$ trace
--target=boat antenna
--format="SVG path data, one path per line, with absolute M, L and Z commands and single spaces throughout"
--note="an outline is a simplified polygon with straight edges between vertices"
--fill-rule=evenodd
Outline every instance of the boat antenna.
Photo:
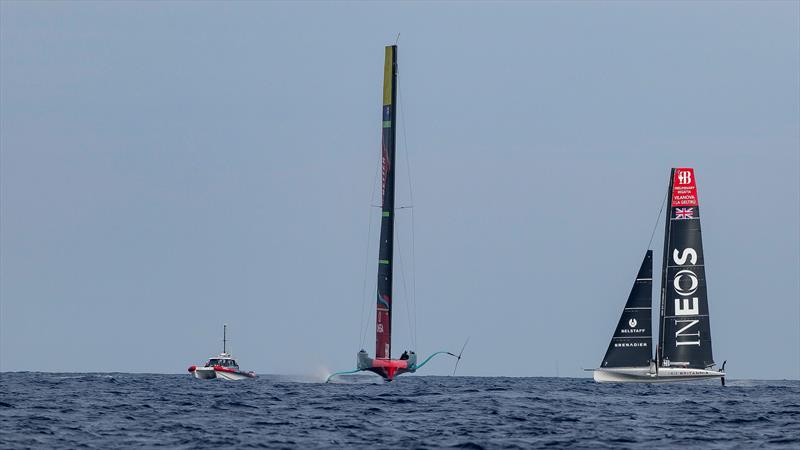
M 227 341 L 226 334 L 227 324 L 224 324 L 223 327 L 223 353 L 227 353 Z
M 398 31 L 395 42 L 395 45 L 397 45 L 399 40 L 400 34 Z

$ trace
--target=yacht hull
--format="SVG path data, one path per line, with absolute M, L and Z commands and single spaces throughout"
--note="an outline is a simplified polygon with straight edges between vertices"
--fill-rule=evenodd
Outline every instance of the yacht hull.
M 396 359 L 370 358 L 365 351 L 360 351 L 357 356 L 358 369 L 372 372 L 383 377 L 385 381 L 392 381 L 397 376 L 404 373 L 413 373 L 416 369 L 416 354 L 412 351 L 408 359 Z
M 659 383 L 685 381 L 691 381 L 718 378 L 724 377 L 724 372 L 720 372 L 709 370 L 689 368 L 659 368 L 657 373 L 651 373 L 650 367 L 624 367 L 622 368 L 608 368 L 594 369 L 593 374 L 594 380 L 599 383 L 608 382 L 625 383 L 629 382 L 648 383 Z

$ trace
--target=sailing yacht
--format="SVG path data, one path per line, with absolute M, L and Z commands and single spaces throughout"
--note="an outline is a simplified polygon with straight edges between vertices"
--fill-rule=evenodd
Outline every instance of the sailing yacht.
M 392 289 L 394 258 L 395 190 L 397 76 L 397 45 L 385 46 L 382 122 L 381 174 L 382 190 L 381 225 L 379 248 L 376 302 L 376 323 L 375 358 L 370 357 L 366 350 L 360 350 L 357 355 L 357 369 L 334 373 L 327 378 L 326 382 L 338 375 L 366 371 L 380 375 L 386 381 L 391 381 L 400 374 L 413 373 L 437 355 L 446 354 L 460 359 L 460 355 L 442 351 L 436 352 L 417 365 L 417 354 L 412 350 L 404 351 L 400 359 L 391 359 L 393 294 Z
M 720 371 L 714 370 L 715 365 L 712 354 L 708 301 L 700 223 L 700 213 L 695 176 L 693 168 L 672 168 L 668 192 L 669 206 L 666 213 L 664 247 L 661 280 L 659 334 L 653 358 L 653 329 L 651 321 L 653 274 L 652 250 L 647 250 L 600 368 L 593 369 L 594 380 L 598 382 L 668 382 L 720 378 L 724 386 L 724 362 Z

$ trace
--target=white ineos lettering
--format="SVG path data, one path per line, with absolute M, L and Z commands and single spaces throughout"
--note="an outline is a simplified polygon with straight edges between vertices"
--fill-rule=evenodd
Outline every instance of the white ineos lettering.
M 676 273 L 673 281 L 673 285 L 675 290 L 679 295 L 683 297 L 687 297 L 693 294 L 697 290 L 699 282 L 697 277 L 693 271 L 684 269 Z M 690 286 L 688 290 L 683 290 L 681 287 L 681 278 L 688 277 L 690 281 Z
M 696 316 L 700 314 L 699 307 L 699 297 L 689 297 L 696 292 L 699 286 L 699 281 L 697 276 L 694 271 L 687 269 L 679 270 L 674 276 L 673 281 L 673 287 L 677 295 L 683 298 L 674 298 L 674 308 L 676 316 Z M 679 265 L 684 265 L 688 262 L 695 265 L 699 257 L 697 253 L 693 248 L 685 248 L 682 252 L 677 249 L 673 250 L 673 261 Z M 676 333 L 676 337 L 688 328 L 694 325 L 698 321 L 694 321 Z M 686 343 L 679 343 L 676 345 L 699 345 L 699 341 Z M 685 288 L 682 285 L 682 280 L 689 278 L 689 286 Z
M 676 326 L 687 324 L 675 332 L 676 346 L 691 345 L 695 345 L 700 346 L 700 334 L 699 330 L 695 333 L 686 333 L 687 330 L 699 324 L 699 320 L 675 320 Z M 684 337 L 684 341 L 680 339 Z M 686 340 L 687 338 L 692 340 Z
M 690 316 L 699 315 L 699 308 L 698 297 L 694 297 L 690 299 L 686 298 L 682 299 L 675 299 L 675 316 Z M 681 300 L 683 301 L 681 305 Z
M 673 261 L 678 265 L 685 265 L 688 258 L 690 260 L 691 264 L 695 264 L 697 261 L 697 252 L 692 248 L 686 248 L 680 255 L 678 249 L 674 249 L 673 254 Z

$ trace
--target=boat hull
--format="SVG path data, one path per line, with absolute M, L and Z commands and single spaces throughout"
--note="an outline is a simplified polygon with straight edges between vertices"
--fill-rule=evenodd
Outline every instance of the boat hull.
M 626 383 L 630 382 L 647 383 L 658 383 L 702 380 L 706 379 L 721 378 L 725 376 L 724 372 L 720 372 L 709 370 L 689 368 L 659 368 L 657 373 L 651 373 L 650 367 L 622 367 L 620 368 L 603 368 L 593 370 L 593 376 L 595 381 L 601 383 L 607 382 Z
M 255 374 L 251 372 L 236 372 L 217 370 L 216 373 L 216 378 L 229 381 L 236 381 L 251 378 L 255 378 Z
M 219 366 L 209 367 L 197 367 L 193 366 L 189 369 L 195 378 L 204 380 L 213 379 L 220 379 L 229 381 L 233 381 L 256 377 L 255 372 L 244 372 L 229 368 Z
M 404 373 L 413 373 L 416 369 L 416 354 L 411 352 L 408 359 L 396 359 L 370 358 L 365 351 L 360 351 L 357 356 L 358 369 L 369 371 L 381 376 L 387 381 L 392 381 L 395 377 Z
M 197 367 L 193 372 L 195 378 L 200 379 L 216 379 L 216 372 L 213 368 L 209 367 Z

